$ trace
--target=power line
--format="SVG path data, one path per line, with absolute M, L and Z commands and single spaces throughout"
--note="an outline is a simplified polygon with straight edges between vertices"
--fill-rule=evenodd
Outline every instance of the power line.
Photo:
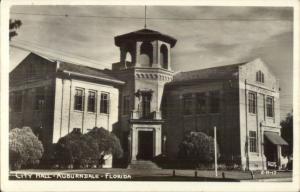
M 178 18 L 164 17 L 166 18 L 160 17 L 147 17 L 147 20 L 159 20 L 178 21 L 176 20 L 185 21 L 290 21 L 292 20 L 284 19 L 264 18 L 263 19 L 255 18 Z M 145 20 L 145 17 L 133 17 L 117 16 L 113 16 L 93 15 L 79 15 L 59 14 L 55 14 L 35 13 L 31 13 L 17 12 L 13 12 L 10 14 L 17 15 L 25 15 L 40 16 L 59 17 L 66 17 L 64 18 L 72 17 L 91 18 L 113 19 L 124 19 L 141 20 Z

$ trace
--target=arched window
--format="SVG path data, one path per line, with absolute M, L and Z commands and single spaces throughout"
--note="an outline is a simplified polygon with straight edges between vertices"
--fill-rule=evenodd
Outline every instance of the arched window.
M 165 69 L 168 69 L 168 49 L 166 45 L 162 45 L 160 48 L 160 62 L 161 66 Z
M 147 66 L 147 67 L 152 65 L 153 61 L 153 47 L 151 43 L 147 42 L 143 42 L 140 49 L 140 64 L 143 66 Z
M 264 73 L 261 72 L 261 71 L 257 71 L 259 72 L 256 72 L 256 81 L 259 82 L 264 83 Z

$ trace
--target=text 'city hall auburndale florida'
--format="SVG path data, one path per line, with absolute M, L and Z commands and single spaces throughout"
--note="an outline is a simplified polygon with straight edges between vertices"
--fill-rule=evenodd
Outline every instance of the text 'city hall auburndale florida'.
M 68 63 L 56 59 L 32 52 L 10 73 L 10 127 L 30 126 L 38 133 L 45 147 L 69 133 L 76 128 L 85 133 L 94 127 L 102 127 L 117 134 L 121 141 L 127 159 L 131 162 L 142 160 L 150 160 L 159 155 L 164 154 L 170 159 L 177 159 L 178 147 L 186 132 L 203 132 L 213 136 L 213 126 L 217 127 L 218 136 L 217 140 L 220 150 L 220 159 L 227 161 L 236 161 L 244 169 L 266 169 L 267 161 L 281 163 L 281 145 L 288 145 L 280 136 L 280 126 L 279 83 L 267 65 L 259 59 L 250 62 L 192 71 L 175 73 L 172 71 L 171 52 L 177 40 L 170 36 L 148 29 L 143 29 L 115 37 L 115 45 L 120 48 L 120 62 L 112 64 L 112 70 L 101 70 L 85 66 Z

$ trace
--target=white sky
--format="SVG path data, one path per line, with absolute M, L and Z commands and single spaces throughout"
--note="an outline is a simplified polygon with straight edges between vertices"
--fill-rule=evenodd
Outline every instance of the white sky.
M 270 67 L 280 81 L 281 91 L 281 118 L 283 119 L 292 108 L 292 81 L 293 13 L 291 8 L 253 7 L 234 7 L 172 6 L 147 6 L 147 28 L 159 31 L 174 37 L 179 41 L 172 50 L 172 68 L 176 71 L 185 71 L 248 61 L 259 57 Z M 73 62 L 100 68 L 110 68 L 112 63 L 119 61 L 119 49 L 114 44 L 114 36 L 141 29 L 144 25 L 144 6 L 14 6 L 11 10 L 11 19 L 21 19 L 23 24 L 18 31 L 18 36 L 12 39 L 12 44 L 50 55 L 54 57 L 67 59 Z M 11 47 L 10 56 L 10 71 L 27 55 L 26 51 Z

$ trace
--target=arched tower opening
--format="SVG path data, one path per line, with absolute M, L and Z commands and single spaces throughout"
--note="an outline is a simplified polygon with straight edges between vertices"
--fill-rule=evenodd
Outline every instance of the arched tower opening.
M 140 62 L 141 66 L 148 67 L 152 65 L 153 61 L 153 47 L 151 43 L 147 42 L 143 42 L 140 49 Z
M 168 69 L 168 58 L 169 60 L 168 55 L 168 50 L 167 46 L 163 44 L 160 48 L 160 65 L 163 67 L 161 68 Z
M 125 64 L 126 68 L 132 65 L 132 56 L 130 52 L 127 52 L 125 58 Z

